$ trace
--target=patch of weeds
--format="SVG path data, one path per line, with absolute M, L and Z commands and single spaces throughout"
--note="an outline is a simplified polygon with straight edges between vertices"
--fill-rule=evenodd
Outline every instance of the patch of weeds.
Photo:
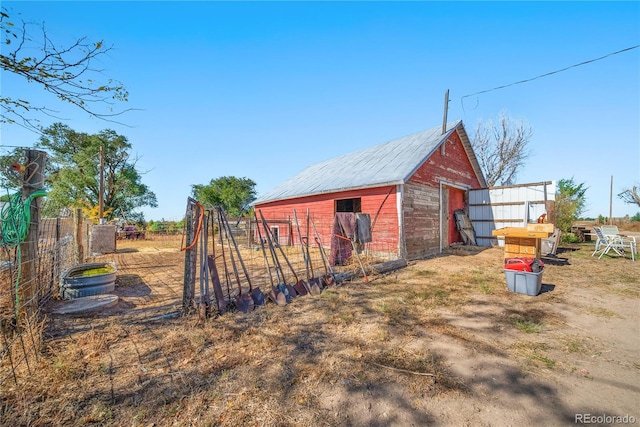
M 442 287 L 429 287 L 410 292 L 412 297 L 424 302 L 429 301 L 439 305 L 442 305 L 450 295 L 451 291 Z
M 389 299 L 383 300 L 376 304 L 376 309 L 385 315 L 390 323 L 401 323 L 405 317 L 407 308 L 406 304 L 400 299 L 397 298 L 393 299 Z
M 387 302 L 389 301 L 382 301 L 376 304 L 376 309 L 381 312 L 385 314 L 389 313 L 391 310 L 391 305 Z
M 529 360 L 541 362 L 549 369 L 555 367 L 556 361 L 548 357 L 543 353 L 548 347 L 545 343 L 526 341 L 518 341 L 509 347 L 514 353 L 516 356 L 523 357 Z
M 196 333 L 188 334 L 188 338 L 191 349 L 195 351 L 198 351 L 206 347 L 207 343 L 207 337 L 204 333 L 200 332 Z
M 629 274 L 624 273 L 626 272 L 621 272 L 621 274 L 617 275 L 616 279 L 622 283 L 629 283 L 636 284 L 640 283 L 638 276 Z
M 223 369 L 220 374 L 219 381 L 221 383 L 232 381 L 235 377 L 235 375 L 233 371 L 229 369 Z
M 611 292 L 619 295 L 629 297 L 640 298 L 640 289 L 638 289 L 627 287 L 623 287 L 621 288 L 613 288 L 612 287 Z
M 438 272 L 433 270 L 418 270 L 414 272 L 414 275 L 420 277 L 426 277 L 433 276 L 438 274 Z
M 443 394 L 449 392 L 466 392 L 464 384 L 456 378 L 447 370 L 445 361 L 439 356 L 428 351 L 414 352 L 395 347 L 391 349 L 385 349 L 379 352 L 364 355 L 362 359 L 364 364 L 370 367 L 369 372 L 377 377 L 384 372 L 394 376 L 397 380 L 405 383 L 411 392 L 423 394 Z
M 264 309 L 266 307 L 262 307 L 262 309 L 256 310 L 254 310 L 254 319 L 257 324 L 269 321 L 271 317 L 271 313 L 270 310 Z
M 105 404 L 101 402 L 97 402 L 92 408 L 91 413 L 82 420 L 86 423 L 102 423 L 110 421 L 114 418 L 113 410 L 110 406 Z
M 608 309 L 600 307 L 586 307 L 585 311 L 590 314 L 602 317 L 612 318 L 617 316 L 616 313 Z
M 389 340 L 389 332 L 385 329 L 383 329 L 379 328 L 374 336 L 379 342 L 384 342 Z
M 430 298 L 431 293 L 427 290 L 417 290 L 419 291 L 412 292 L 412 297 L 413 297 L 421 301 L 424 301 Z
M 150 414 L 149 410 L 145 408 L 139 408 L 133 418 L 134 421 L 141 422 L 145 421 L 149 416 Z
M 542 329 L 542 323 L 534 322 L 530 320 L 526 320 L 516 319 L 513 324 L 520 330 L 527 333 L 539 333 Z
M 487 283 L 483 283 L 481 284 L 480 285 L 480 291 L 485 294 L 489 295 L 493 294 L 493 290 L 491 286 Z
M 106 365 L 106 364 L 101 362 L 99 365 L 98 370 L 99 373 L 105 375 L 109 375 L 111 374 L 111 370 L 110 366 Z
M 401 309 L 404 309 L 406 302 L 401 298 L 395 298 L 391 299 L 387 299 L 383 300 L 377 304 L 377 308 L 384 314 L 391 314 L 396 312 Z
M 441 300 L 445 299 L 446 298 L 450 295 L 451 292 L 449 290 L 441 289 L 436 289 L 434 293 L 433 294 L 434 298 Z
M 326 290 L 320 294 L 320 298 L 325 299 L 329 301 L 336 302 L 340 297 L 339 293 L 330 290 Z
M 53 368 L 55 377 L 60 380 L 76 380 L 81 379 L 84 375 L 82 367 L 78 365 L 76 360 L 72 360 L 69 362 L 59 357 L 54 361 Z
M 545 364 L 545 365 L 548 369 L 552 369 L 555 365 L 556 363 L 554 360 L 536 352 L 535 352 L 531 355 L 531 359 L 539 361 Z
M 350 325 L 354 323 L 355 319 L 353 312 L 342 311 L 333 314 L 332 318 L 331 323 L 335 325 Z
M 467 278 L 467 279 L 470 283 L 477 284 L 482 284 L 488 281 L 485 272 L 482 270 L 474 269 L 476 270 L 472 270 L 470 274 Z
M 578 339 L 571 338 L 567 338 L 560 341 L 564 346 L 564 351 L 571 353 L 578 353 L 582 354 L 586 352 L 586 348 L 582 341 Z

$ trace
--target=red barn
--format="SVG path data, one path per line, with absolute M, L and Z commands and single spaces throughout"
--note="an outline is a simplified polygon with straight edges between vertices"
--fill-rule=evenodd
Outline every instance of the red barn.
M 443 247 L 462 240 L 455 227 L 454 210 L 465 208 L 468 190 L 486 187 L 485 180 L 461 120 L 448 124 L 444 134 L 441 126 L 405 136 L 388 142 L 312 165 L 260 197 L 254 204 L 267 220 L 282 224 L 277 230 L 281 241 L 297 244 L 297 234 L 292 226 L 285 225 L 293 216 L 294 208 L 299 218 L 303 236 L 306 232 L 305 219 L 307 208 L 318 226 L 323 244 L 327 245 L 331 235 L 331 222 L 316 218 L 332 218 L 339 212 L 369 213 L 372 240 L 367 245 L 367 250 L 391 252 L 395 257 L 414 259 L 441 252 Z

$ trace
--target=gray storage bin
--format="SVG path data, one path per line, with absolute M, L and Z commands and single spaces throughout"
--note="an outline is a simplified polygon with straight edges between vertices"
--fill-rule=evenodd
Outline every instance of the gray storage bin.
M 528 272 L 506 269 L 504 269 L 508 289 L 513 292 L 534 296 L 538 295 L 540 292 L 542 284 L 542 277 L 543 271 L 535 273 L 533 272 Z

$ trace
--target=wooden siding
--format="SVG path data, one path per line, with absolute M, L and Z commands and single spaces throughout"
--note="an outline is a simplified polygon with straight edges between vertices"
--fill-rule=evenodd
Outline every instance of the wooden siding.
M 323 245 L 328 247 L 330 239 L 336 199 L 361 198 L 361 209 L 363 213 L 369 213 L 373 221 L 381 205 L 383 205 L 373 229 L 373 242 L 366 245 L 366 249 L 373 251 L 388 251 L 392 248 L 400 256 L 414 259 L 438 253 L 440 249 L 440 183 L 475 189 L 481 186 L 465 150 L 457 130 L 451 134 L 443 146 L 437 148 L 433 153 L 413 174 L 404 185 L 404 200 L 401 200 L 404 236 L 400 236 L 395 186 L 390 186 L 337 192 L 258 204 L 255 208 L 262 211 L 267 219 L 293 220 L 293 210 L 296 209 L 302 230 L 302 235 L 306 233 L 304 218 L 308 207 L 321 235 Z M 281 230 L 281 243 L 298 244 L 297 234 L 294 226 L 290 231 Z M 447 235 L 451 224 L 444 224 L 445 230 Z
M 428 158 L 410 178 L 410 182 L 427 184 L 438 188 L 441 181 L 446 181 L 454 184 L 467 186 L 475 189 L 480 188 L 480 184 L 465 151 L 457 131 L 448 138 L 443 156 L 441 146 Z
M 366 250 L 385 252 L 392 251 L 397 254 L 398 248 L 398 217 L 396 205 L 396 186 L 391 186 L 372 188 L 316 195 L 289 200 L 277 201 L 256 205 L 256 211 L 260 210 L 267 220 L 293 220 L 293 211 L 296 210 L 302 235 L 306 235 L 306 212 L 308 208 L 321 237 L 322 243 L 325 247 L 329 248 L 331 233 L 335 211 L 335 200 L 355 198 L 361 198 L 361 212 L 370 214 L 372 223 L 372 242 L 367 244 Z M 290 234 L 281 229 L 281 244 L 299 244 L 299 237 L 294 223 Z M 313 237 L 313 228 L 309 235 Z
M 415 259 L 438 253 L 440 249 L 439 218 L 440 203 L 439 200 L 439 187 L 433 187 L 422 184 L 409 182 L 405 185 L 403 206 L 405 235 L 406 255 L 407 259 Z
M 409 179 L 405 187 L 405 198 L 403 207 L 406 253 L 407 259 L 414 259 L 438 253 L 440 249 L 440 182 L 446 182 L 472 188 L 479 188 L 480 184 L 457 132 L 454 132 L 448 139 L 444 148 L 440 147 L 427 159 Z M 443 224 L 445 237 L 455 230 L 455 219 L 445 217 L 450 220 Z M 444 206 L 446 215 L 449 203 Z

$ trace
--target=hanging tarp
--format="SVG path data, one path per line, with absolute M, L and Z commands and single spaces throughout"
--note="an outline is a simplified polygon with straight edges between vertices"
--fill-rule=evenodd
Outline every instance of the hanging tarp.
M 348 260 L 349 260 L 352 254 L 352 247 L 350 240 L 355 239 L 356 227 L 356 218 L 354 213 L 348 212 L 338 212 L 335 216 L 332 231 L 331 242 L 330 261 L 331 265 L 342 265 Z
M 372 241 L 371 225 L 371 219 L 369 213 L 356 213 L 356 242 L 361 244 L 368 243 Z

